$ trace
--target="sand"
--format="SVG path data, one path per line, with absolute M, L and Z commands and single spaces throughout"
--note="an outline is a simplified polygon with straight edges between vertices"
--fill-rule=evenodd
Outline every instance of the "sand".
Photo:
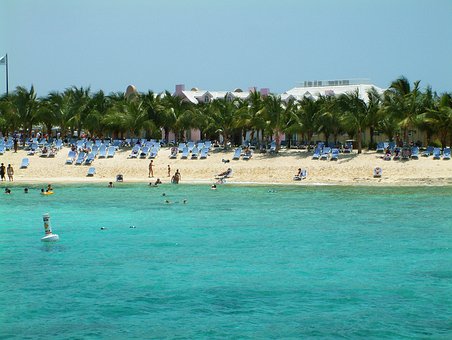
M 170 179 L 167 175 L 167 166 L 170 165 L 172 175 L 178 168 L 181 174 L 181 183 L 215 183 L 215 175 L 231 167 L 234 175 L 226 183 L 247 184 L 338 185 L 378 185 L 382 186 L 401 185 L 408 186 L 431 185 L 452 185 L 452 160 L 434 160 L 430 157 L 419 157 L 419 160 L 397 161 L 385 161 L 379 158 L 383 155 L 372 151 L 362 153 L 340 154 L 338 161 L 322 160 L 312 160 L 312 153 L 302 150 L 281 150 L 278 154 L 254 153 L 250 160 L 232 160 L 233 150 L 213 150 L 206 159 L 180 159 L 180 152 L 177 159 L 169 159 L 170 148 L 162 148 L 154 161 L 154 178 L 148 178 L 149 159 L 129 159 L 130 148 L 118 151 L 113 158 L 95 160 L 91 166 L 96 167 L 96 176 L 86 177 L 89 166 L 83 165 L 65 165 L 69 149 L 65 147 L 53 158 L 43 158 L 38 155 L 28 156 L 25 150 L 20 150 L 16 153 L 9 151 L 0 156 L 0 162 L 12 165 L 15 171 L 14 183 L 90 183 L 115 181 L 116 174 L 122 174 L 125 182 L 138 182 L 149 183 L 159 177 L 163 183 L 170 183 Z M 308 175 L 303 181 L 294 181 L 293 177 L 298 168 L 306 168 Z M 27 169 L 20 169 L 21 159 L 27 156 L 31 162 Z M 376 167 L 382 168 L 382 178 L 374 178 L 372 170 Z M 221 159 L 230 159 L 229 163 L 224 163 Z

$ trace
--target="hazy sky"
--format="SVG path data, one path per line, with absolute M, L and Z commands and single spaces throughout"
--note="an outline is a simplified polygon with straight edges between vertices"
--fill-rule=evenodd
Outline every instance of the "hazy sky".
M 134 84 L 142 92 L 149 90 L 159 92 L 166 89 L 173 91 L 175 84 L 184 83 L 187 88 L 196 87 L 212 90 L 231 90 L 238 87 L 245 89 L 252 86 L 267 87 L 273 92 L 283 92 L 306 80 L 369 78 L 374 85 L 385 87 L 402 74 L 411 81 L 420 80 L 422 86 L 431 85 L 437 92 L 452 91 L 452 0 L 227 0 L 11 0 L 0 0 L 0 57 L 8 52 L 9 64 L 10 91 L 19 85 L 29 87 L 32 83 L 40 96 L 54 90 L 61 91 L 70 86 L 90 86 L 93 91 L 124 91 L 127 85 Z M 5 67 L 0 65 L 0 93 L 5 93 Z

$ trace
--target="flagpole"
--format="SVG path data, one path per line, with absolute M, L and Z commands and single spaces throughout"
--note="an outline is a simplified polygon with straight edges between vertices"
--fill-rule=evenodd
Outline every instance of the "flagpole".
M 8 56 L 7 53 L 5 59 L 6 57 L 6 95 L 7 97 L 9 93 L 8 78 Z

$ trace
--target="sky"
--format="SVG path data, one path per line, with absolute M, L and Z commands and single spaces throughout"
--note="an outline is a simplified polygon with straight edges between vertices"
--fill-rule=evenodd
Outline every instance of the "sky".
M 366 78 L 374 85 L 384 88 L 400 76 L 406 76 L 411 83 L 420 79 L 422 88 L 429 85 L 439 93 L 452 91 L 452 0 L 166 0 L 0 0 L 0 57 L 7 53 L 9 62 L 9 85 L 10 93 L 17 86 L 29 87 L 33 84 L 39 96 L 45 96 L 51 91 L 62 91 L 71 86 L 90 87 L 93 92 L 101 89 L 106 93 L 124 91 L 129 84 L 135 85 L 140 92 L 174 90 L 176 84 L 184 84 L 188 90 L 193 87 L 215 91 L 228 91 L 237 88 L 269 88 L 274 93 L 281 93 L 294 87 L 306 80 L 328 80 Z M 0 65 L 0 94 L 6 93 L 5 66 Z

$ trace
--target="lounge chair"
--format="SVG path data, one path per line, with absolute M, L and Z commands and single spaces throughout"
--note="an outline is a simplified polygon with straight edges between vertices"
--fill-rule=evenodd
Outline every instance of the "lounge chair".
M 434 148 L 433 153 L 433 159 L 435 160 L 439 160 L 441 157 L 441 149 L 439 148 Z
M 189 151 L 188 147 L 184 147 L 182 151 L 181 159 L 187 159 L 188 157 Z
M 182 152 L 185 147 L 186 147 L 188 146 L 184 143 L 179 143 L 178 148 L 178 152 Z
M 321 152 L 319 147 L 317 147 L 314 152 L 313 157 L 312 155 L 312 159 L 317 159 L 317 161 L 320 157 L 320 154 Z
M 411 159 L 418 159 L 419 157 L 419 148 L 417 146 L 413 146 L 411 149 Z
M 408 160 L 410 159 L 410 155 L 411 151 L 408 147 L 406 147 L 402 148 L 402 150 L 401 155 L 402 153 L 401 159 L 404 160 Z
M 199 151 L 197 147 L 195 146 L 192 150 L 191 159 L 198 159 L 199 153 Z
M 234 160 L 239 160 L 242 152 L 242 149 L 241 148 L 237 148 L 236 150 L 235 148 L 234 154 L 232 158 Z
M 91 151 L 86 158 L 85 161 L 85 165 L 91 165 L 95 158 L 95 156 Z
M 307 170 L 305 169 L 300 169 L 299 173 L 298 174 L 294 176 L 293 180 L 295 180 L 296 181 L 305 179 L 307 176 Z
M 98 157 L 101 158 L 105 158 L 107 154 L 106 144 L 105 146 L 105 144 L 101 144 L 101 146 L 99 148 L 99 153 Z
M 339 157 L 339 149 L 335 148 L 333 148 L 331 152 L 331 159 L 329 160 L 335 160 L 337 161 Z
M 376 178 L 380 178 L 382 175 L 382 168 L 378 167 L 375 167 L 373 171 L 373 177 Z
M 6 149 L 5 145 L 0 145 L 0 155 L 3 155 L 5 153 Z
M 205 159 L 207 158 L 209 149 L 207 147 L 203 147 L 205 148 L 201 149 L 200 155 L 200 159 Z
M 158 154 L 159 149 L 155 146 L 153 146 L 150 151 L 149 158 L 152 159 L 156 158 Z
M 245 153 L 242 158 L 243 160 L 247 160 L 251 159 L 252 155 L 252 151 L 248 149 L 249 150 L 245 151 Z
M 71 150 L 68 153 L 68 155 L 66 159 L 66 164 L 73 164 L 74 161 L 76 157 L 76 152 Z
M 385 149 L 384 142 L 378 142 L 377 145 L 376 152 L 378 153 L 382 152 L 381 153 L 385 151 Z
M 422 151 L 422 156 L 427 157 L 431 155 L 432 155 L 434 148 L 433 146 L 428 146 L 426 150 L 423 153 Z
M 140 158 L 147 158 L 148 154 L 149 154 L 150 148 L 147 146 L 146 146 L 142 148 L 140 154 Z
M 443 160 L 450 160 L 451 158 L 451 151 L 450 147 L 446 147 L 443 152 Z
M 329 147 L 324 147 L 320 157 L 320 160 L 328 160 L 328 159 L 330 156 L 331 148 Z
M 195 146 L 195 143 L 193 142 L 187 142 L 187 145 L 189 152 L 193 152 L 192 151 Z
M 109 146 L 107 152 L 107 158 L 114 157 L 116 149 L 115 146 Z
M 170 151 L 170 154 L 169 158 L 172 159 L 176 159 L 178 154 L 178 148 L 176 147 L 172 147 Z
M 22 169 L 27 168 L 28 168 L 29 164 L 29 159 L 27 158 L 23 158 L 21 164 L 20 168 Z
M 215 178 L 217 179 L 224 180 L 224 179 L 232 177 L 233 173 L 233 172 L 232 168 L 228 168 L 225 172 L 218 174 Z
M 91 177 L 95 175 L 96 172 L 95 167 L 91 167 L 88 169 L 87 176 Z
M 271 153 L 275 153 L 276 151 L 276 142 L 274 141 L 272 141 L 270 145 L 270 146 L 269 152 Z
M 136 144 L 138 145 L 135 145 L 132 149 L 130 154 L 129 154 L 128 158 L 138 158 L 138 157 L 140 154 L 141 150 L 140 145 Z
M 351 142 L 347 142 L 343 149 L 343 153 L 352 153 L 353 151 L 353 143 Z
M 80 165 L 84 162 L 86 155 L 86 153 L 82 151 L 82 152 L 79 153 L 75 162 L 76 165 Z

